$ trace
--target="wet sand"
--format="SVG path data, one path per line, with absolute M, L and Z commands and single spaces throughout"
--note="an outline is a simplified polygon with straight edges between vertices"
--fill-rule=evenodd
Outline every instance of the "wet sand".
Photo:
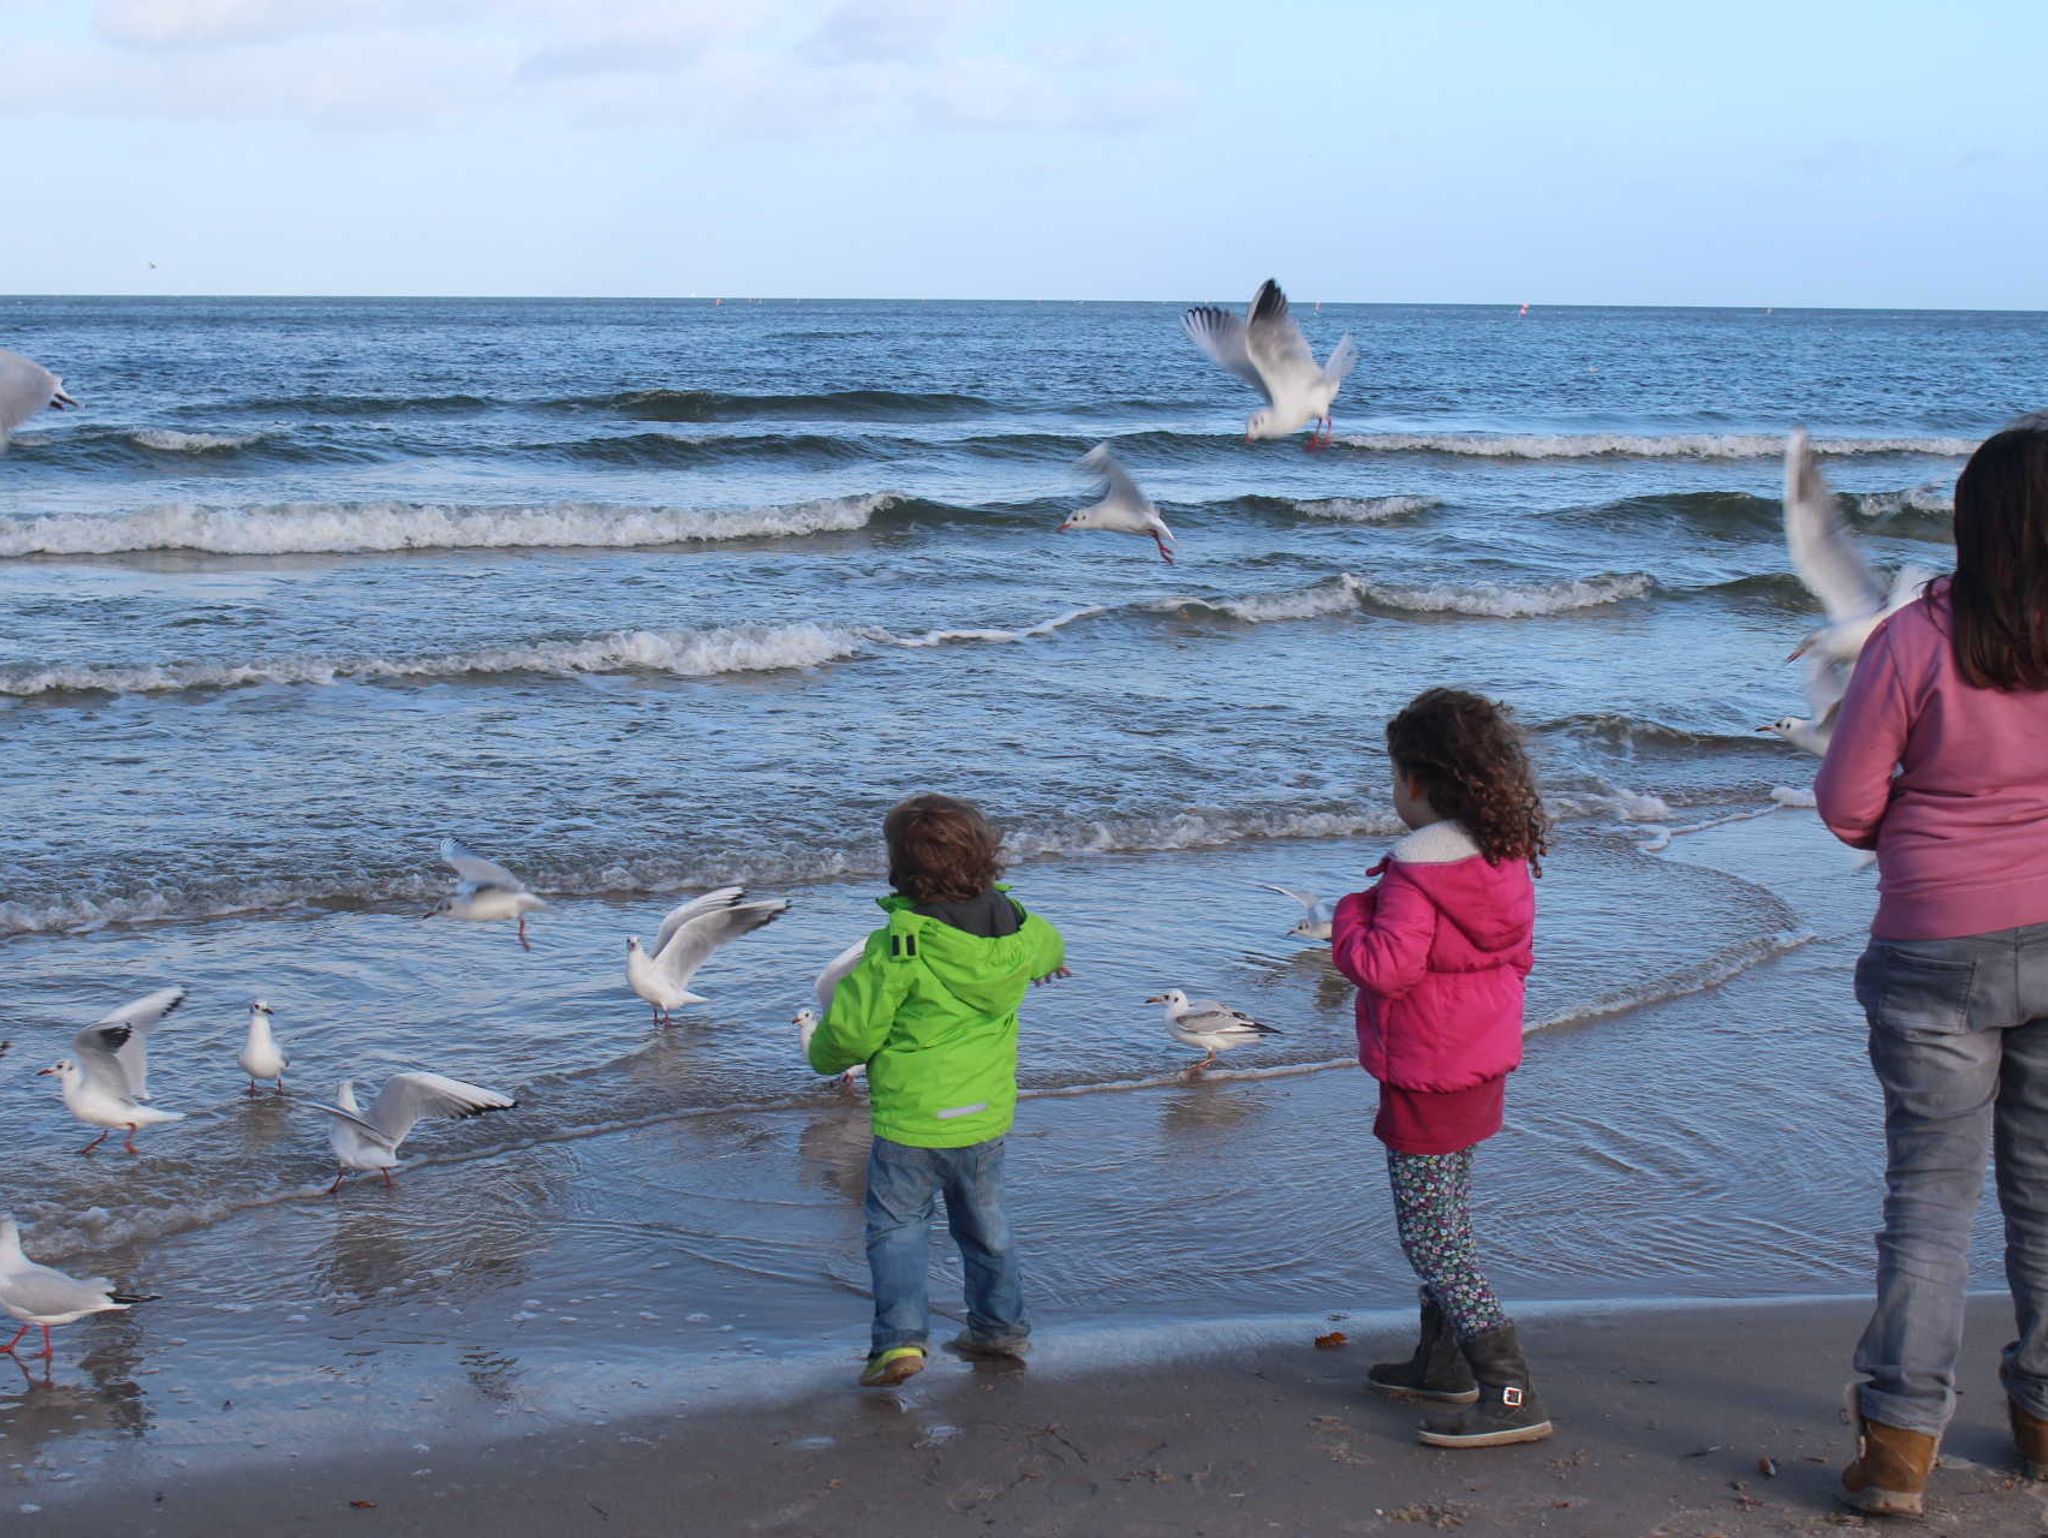
M 337 1449 L 297 1464 L 173 1477 L 105 1469 L 99 1488 L 50 1503 L 29 1522 L 9 1514 L 9 1530 L 53 1534 L 239 1535 L 244 1534 L 775 1534 L 886 1538 L 908 1533 L 1211 1535 L 1459 1532 L 1473 1538 L 1532 1533 L 1673 1538 L 1830 1532 L 1863 1524 L 1830 1499 L 1849 1438 L 1836 1409 L 1863 1303 L 1837 1300 L 1685 1307 L 1540 1308 L 1524 1314 L 1559 1433 L 1545 1443 L 1482 1452 L 1440 1453 L 1409 1439 L 1417 1411 L 1364 1394 L 1358 1381 L 1373 1356 L 1405 1348 L 1390 1315 L 1340 1348 L 1313 1347 L 1314 1321 L 1184 1332 L 1174 1353 L 1142 1363 L 1120 1359 L 1120 1336 L 1064 1335 L 1028 1370 L 971 1367 L 945 1358 L 900 1392 L 859 1391 L 847 1363 L 817 1374 L 790 1403 L 539 1430 L 518 1441 L 432 1454 Z M 1919 1533 L 2037 1538 L 2048 1515 L 2048 1489 L 2016 1478 L 1995 1377 L 1995 1348 L 2011 1328 L 2005 1300 L 1973 1302 L 1963 1397 Z

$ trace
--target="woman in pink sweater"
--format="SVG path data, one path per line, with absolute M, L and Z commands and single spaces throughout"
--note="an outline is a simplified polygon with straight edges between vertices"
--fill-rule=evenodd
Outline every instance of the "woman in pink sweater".
M 1375 1365 L 1367 1382 L 1381 1393 L 1466 1407 L 1421 1429 L 1422 1441 L 1447 1448 L 1498 1445 L 1548 1437 L 1553 1428 L 1533 1390 L 1516 1331 L 1475 1260 L 1468 1203 L 1474 1148 L 1502 1127 L 1505 1080 L 1521 1058 L 1524 981 L 1532 963 L 1533 873 L 1546 846 L 1547 822 L 1520 739 L 1500 707 L 1467 692 L 1433 688 L 1418 696 L 1387 728 L 1396 810 L 1411 831 L 1372 872 L 1379 884 L 1344 898 L 1333 913 L 1333 960 L 1358 987 L 1356 1015 L 1361 1065 L 1381 1083 L 1375 1133 L 1386 1146 L 1399 1240 L 1421 1283 L 1421 1339 L 1410 1362 Z
M 1869 1021 L 1869 1056 L 1884 1092 L 1888 1175 L 1874 1315 L 1856 1350 L 1859 1455 L 1842 1477 L 1842 1499 L 1865 1512 L 1916 1513 L 1954 1402 L 1970 1239 L 1988 1152 L 1994 1147 L 2019 1339 L 2005 1348 L 2001 1372 L 2012 1429 L 2030 1477 L 2048 1479 L 2048 425 L 2035 419 L 1994 435 L 1970 459 L 1955 489 L 1956 570 L 1873 632 L 1858 661 L 1815 789 L 1822 817 L 1841 840 L 1878 853 L 1880 900 L 1870 943 L 1856 969 L 1856 993 Z

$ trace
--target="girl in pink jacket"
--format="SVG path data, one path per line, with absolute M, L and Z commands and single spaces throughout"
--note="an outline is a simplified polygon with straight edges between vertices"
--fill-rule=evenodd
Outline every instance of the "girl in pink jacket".
M 1547 819 L 1519 735 L 1501 707 L 1464 691 L 1436 688 L 1417 696 L 1386 728 L 1396 811 L 1412 831 L 1370 873 L 1379 884 L 1340 901 L 1333 922 L 1333 961 L 1358 987 L 1356 1014 L 1361 1064 L 1381 1085 L 1375 1133 L 1386 1146 L 1401 1247 L 1421 1280 L 1421 1338 L 1411 1361 L 1374 1366 L 1367 1381 L 1376 1391 L 1464 1407 L 1421 1428 L 1422 1442 L 1449 1447 L 1500 1445 L 1546 1438 L 1553 1428 L 1530 1383 L 1516 1331 L 1476 1263 L 1468 1209 L 1474 1147 L 1501 1129 L 1506 1075 L 1520 1063 L 1525 979 L 1532 963 L 1533 883 L 1547 845 Z

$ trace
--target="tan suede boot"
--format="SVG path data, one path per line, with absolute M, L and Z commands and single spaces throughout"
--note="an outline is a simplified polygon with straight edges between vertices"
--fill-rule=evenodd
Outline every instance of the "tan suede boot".
M 1859 1511 L 1880 1515 L 1923 1515 L 1923 1490 L 1938 1455 L 1939 1437 L 1887 1425 L 1857 1416 L 1858 1457 L 1843 1473 L 1837 1494 L 1843 1503 Z
M 2033 1415 L 2013 1400 L 2008 1399 L 2009 1420 L 2014 1441 L 2021 1457 L 2026 1477 L 2034 1481 L 2048 1481 L 2048 1421 Z

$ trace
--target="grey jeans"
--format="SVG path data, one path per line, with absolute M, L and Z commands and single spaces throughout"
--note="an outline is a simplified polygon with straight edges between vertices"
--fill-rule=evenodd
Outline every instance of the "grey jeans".
M 1878 1248 L 1877 1308 L 1855 1351 L 1863 1416 L 1889 1425 L 1939 1436 L 1953 1411 L 1955 1367 L 1961 1350 L 1970 1235 L 1982 1194 L 1987 1153 L 1995 1148 L 1997 1189 L 2006 1229 L 2006 1267 L 2020 1338 L 2004 1349 L 2001 1372 L 2008 1394 L 2031 1414 L 2048 1418 L 2048 923 L 2015 930 L 1937 941 L 1872 941 L 1856 968 L 1856 994 L 1869 1019 L 1869 1054 L 1886 1102 L 1887 1189 Z

